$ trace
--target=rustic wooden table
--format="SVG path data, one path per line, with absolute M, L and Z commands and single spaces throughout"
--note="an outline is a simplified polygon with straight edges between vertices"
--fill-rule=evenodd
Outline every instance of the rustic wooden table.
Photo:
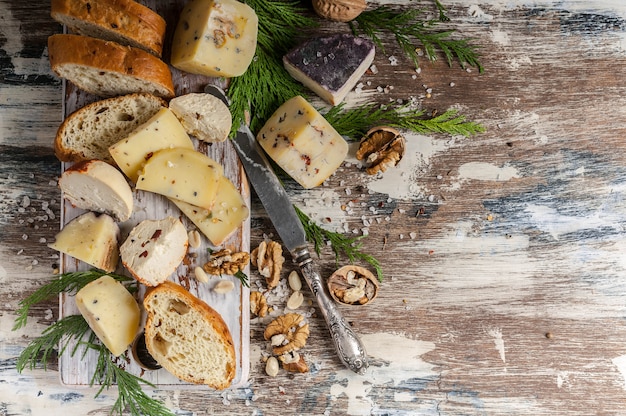
M 486 414 L 623 414 L 626 410 L 626 264 L 622 250 L 626 250 L 626 83 L 626 5 L 618 1 L 446 0 L 451 26 L 480 46 L 485 73 L 423 62 L 420 74 L 392 43 L 375 57 L 379 74 L 369 76 L 361 94 L 370 94 L 381 102 L 391 99 L 412 100 L 430 111 L 453 108 L 487 128 L 485 133 L 468 138 L 434 134 L 407 134 L 407 152 L 400 165 L 380 178 L 366 177 L 352 155 L 328 185 L 307 192 L 290 186 L 293 202 L 317 219 L 355 235 L 367 234 L 362 248 L 381 260 L 385 276 L 379 296 L 370 307 L 341 309 L 366 346 L 373 363 L 365 376 L 353 375 L 338 362 L 322 319 L 313 313 L 306 355 L 312 371 L 301 375 L 282 372 L 272 379 L 263 372 L 267 343 L 262 336 L 264 322 L 251 320 L 251 371 L 247 387 L 220 392 L 204 390 L 148 391 L 181 415 L 227 414 L 240 415 L 315 414 L 319 415 Z M 0 298 L 0 415 L 107 415 L 116 397 L 115 388 L 94 400 L 95 390 L 61 386 L 55 362 L 48 368 L 16 373 L 16 359 L 28 342 L 58 318 L 58 302 L 52 301 L 34 308 L 27 328 L 11 331 L 18 302 L 50 279 L 59 257 L 47 246 L 59 228 L 61 196 L 56 184 L 61 169 L 50 145 L 62 117 L 62 85 L 49 69 L 45 40 L 61 27 L 50 19 L 47 3 L 0 1 Z M 252 196 L 251 247 L 274 231 L 262 208 Z M 333 254 L 327 249 L 320 259 L 324 275 L 335 269 Z M 411 7 L 432 7 L 432 2 L 411 2 Z M 361 96 L 353 91 L 351 101 Z

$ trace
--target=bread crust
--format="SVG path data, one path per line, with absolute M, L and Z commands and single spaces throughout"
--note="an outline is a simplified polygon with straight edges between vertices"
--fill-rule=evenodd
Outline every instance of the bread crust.
M 69 34 L 56 34 L 48 37 L 48 49 L 51 68 L 58 76 L 68 78 L 64 75 L 63 67 L 69 65 L 90 67 L 101 73 L 111 72 L 123 77 L 130 77 L 137 78 L 155 85 L 168 92 L 156 94 L 168 99 L 175 95 L 175 91 L 171 73 L 168 65 L 157 57 L 141 49 L 122 45 L 115 42 L 79 35 Z M 91 87 L 76 76 L 68 80 L 87 92 L 101 96 L 112 96 L 135 92 L 154 92 L 152 91 L 117 91 L 113 92 Z
M 85 26 L 91 25 L 95 28 L 100 28 L 100 33 L 105 35 L 110 40 L 125 38 L 130 46 L 140 47 L 160 57 L 162 52 L 166 28 L 166 22 L 158 13 L 143 5 L 131 0 L 51 0 L 51 17 L 60 23 L 64 24 L 75 33 L 89 36 L 100 37 L 94 35 L 93 30 L 78 27 L 81 22 Z
M 102 143 L 103 150 L 101 155 L 91 154 L 85 154 L 85 149 L 76 148 L 65 142 L 64 137 L 67 135 L 79 134 L 80 132 L 72 133 L 72 128 L 76 125 L 81 123 L 94 117 L 99 117 L 98 111 L 103 108 L 123 107 L 127 102 L 146 103 L 152 103 L 152 107 L 156 108 L 167 107 L 167 102 L 161 98 L 148 93 L 134 93 L 126 95 L 114 97 L 101 100 L 88 104 L 75 111 L 65 118 L 57 131 L 54 143 L 54 148 L 55 154 L 60 161 L 69 162 L 74 162 L 91 159 L 94 155 L 109 163 L 115 163 L 113 159 L 105 149 L 118 140 L 122 139 L 139 125 L 146 121 L 156 113 L 142 114 L 132 114 L 133 119 L 124 122 L 128 124 L 127 129 L 120 129 L 120 138 L 116 138 L 109 143 Z M 87 140 L 97 140 L 102 141 L 101 137 L 90 134 L 86 134 L 79 139 L 72 139 L 76 142 L 81 142 Z
M 233 339 L 227 326 L 221 315 L 206 303 L 189 292 L 181 286 L 171 281 L 167 281 L 147 291 L 143 303 L 147 313 L 147 318 L 145 328 L 146 345 L 151 355 L 158 361 L 160 356 L 155 345 L 157 324 L 162 325 L 158 320 L 164 318 L 155 315 L 151 304 L 155 297 L 163 297 L 175 299 L 182 302 L 190 308 L 199 312 L 206 323 L 218 334 L 226 348 L 230 359 L 227 366 L 228 371 L 221 383 L 212 385 L 205 380 L 200 379 L 191 374 L 186 373 L 174 367 L 167 361 L 159 362 L 162 366 L 174 375 L 184 381 L 197 384 L 206 384 L 216 389 L 221 390 L 229 387 L 235 377 L 236 367 L 236 357 Z

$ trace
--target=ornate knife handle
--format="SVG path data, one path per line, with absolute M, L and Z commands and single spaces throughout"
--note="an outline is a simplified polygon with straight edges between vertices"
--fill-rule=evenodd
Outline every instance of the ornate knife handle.
M 328 294 L 319 273 L 318 273 L 307 248 L 301 248 L 294 251 L 293 256 L 295 262 L 299 267 L 307 283 L 316 299 L 322 314 L 325 319 L 337 352 L 341 361 L 351 370 L 356 373 L 361 375 L 365 373 L 369 364 L 367 355 L 362 343 L 357 335 L 345 320 L 332 299 Z

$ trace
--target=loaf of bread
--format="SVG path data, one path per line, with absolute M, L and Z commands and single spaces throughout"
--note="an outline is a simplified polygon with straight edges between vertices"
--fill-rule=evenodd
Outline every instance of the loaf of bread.
M 73 206 L 86 210 L 108 214 L 118 221 L 125 221 L 129 219 L 133 210 L 133 196 L 132 191 L 124 175 L 114 167 L 101 160 L 93 159 L 75 164 L 63 172 L 59 181 L 59 186 L 63 193 L 63 197 L 69 201 Z
M 81 35 L 67 34 L 56 34 L 48 37 L 48 49 L 51 68 L 58 76 L 71 82 L 79 88 L 89 93 L 99 96 L 108 97 L 138 92 L 147 92 L 161 97 L 170 98 L 175 95 L 171 72 L 168 65 L 157 57 L 141 49 L 128 46 L 123 46 L 118 43 Z
M 151 94 L 143 93 L 134 93 L 105 99 L 89 104 L 75 111 L 66 118 L 57 131 L 54 146 L 56 156 L 62 161 L 71 161 L 75 162 L 83 160 L 99 159 L 115 165 L 115 163 L 108 150 L 110 146 L 125 138 L 138 127 L 146 122 L 168 104 L 162 99 Z
M 162 53 L 166 26 L 165 20 L 158 14 L 149 8 L 132 0 L 51 0 L 51 17 L 68 28 L 74 33 L 117 42 L 123 45 L 131 46 L 143 49 L 159 57 Z
M 220 142 L 226 140 L 230 132 L 232 125 L 232 116 L 227 106 L 219 98 L 207 93 L 189 93 L 172 99 L 169 103 L 169 107 L 179 120 L 188 134 L 193 136 L 202 141 L 211 142 Z
M 161 366 L 180 379 L 194 384 L 205 384 L 216 389 L 225 389 L 231 384 L 236 372 L 236 359 L 233 339 L 226 324 L 218 312 L 177 284 L 167 281 L 148 292 L 143 302 L 147 315 L 145 330 L 146 345 L 151 355 Z
M 167 280 L 170 276 L 181 263 L 187 251 L 188 245 L 188 234 L 182 222 L 176 218 L 170 216 L 160 220 L 144 220 L 134 227 L 120 248 L 120 254 L 122 263 L 136 280 L 148 286 L 155 286 Z

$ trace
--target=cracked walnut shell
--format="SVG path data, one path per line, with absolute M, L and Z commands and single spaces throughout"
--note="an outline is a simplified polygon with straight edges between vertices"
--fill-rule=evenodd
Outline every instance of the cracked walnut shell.
M 264 340 L 270 340 L 277 335 L 284 335 L 284 341 L 279 345 L 274 346 L 273 351 L 274 355 L 280 355 L 301 349 L 305 346 L 309 335 L 309 323 L 303 323 L 303 316 L 296 313 L 288 313 L 278 317 L 268 324 L 264 332 Z
M 373 274 L 368 270 L 362 267 L 353 265 L 347 265 L 334 272 L 328 279 L 327 284 L 331 297 L 338 302 L 347 305 L 364 305 L 369 303 L 377 296 L 379 287 L 378 282 Z
M 269 240 L 271 241 L 264 241 L 256 248 L 251 252 L 251 261 L 253 265 L 257 267 L 260 274 L 265 277 L 268 288 L 271 289 L 277 286 L 280 279 L 280 275 L 285 259 L 282 254 L 282 247 L 279 243 Z
M 319 16 L 330 20 L 342 22 L 348 22 L 356 18 L 367 8 L 366 0 L 312 0 L 312 4 L 315 11 Z
M 233 253 L 228 249 L 222 249 L 212 254 L 209 261 L 203 266 L 204 271 L 213 275 L 234 275 L 243 270 L 250 260 L 250 255 L 246 252 L 237 252 Z
M 395 166 L 399 163 L 403 156 L 405 151 L 405 138 L 399 131 L 394 128 L 386 126 L 379 126 L 369 130 L 361 140 L 359 148 L 356 154 L 357 159 L 365 162 L 366 168 L 366 172 L 371 175 L 379 172 L 385 172 L 387 168 Z

